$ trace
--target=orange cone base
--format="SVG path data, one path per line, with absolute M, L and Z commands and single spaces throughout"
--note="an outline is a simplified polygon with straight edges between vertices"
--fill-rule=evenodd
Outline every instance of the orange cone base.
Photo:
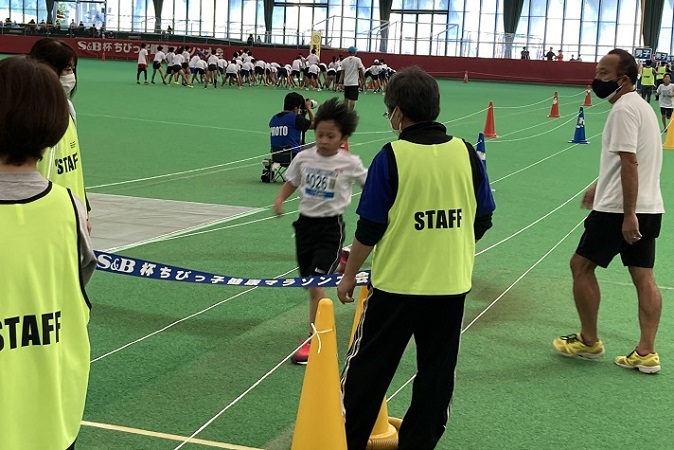
M 365 450 L 398 450 L 398 434 L 402 421 L 401 419 L 389 417 L 388 420 L 388 428 L 386 432 L 375 435 L 371 435 Z

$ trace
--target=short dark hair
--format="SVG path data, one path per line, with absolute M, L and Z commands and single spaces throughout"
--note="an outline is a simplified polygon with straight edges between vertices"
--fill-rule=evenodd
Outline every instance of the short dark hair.
M 294 108 L 298 108 L 303 109 L 305 102 L 303 96 L 295 92 L 291 92 L 286 95 L 284 99 L 284 111 L 290 111 L 294 109 Z
M 401 69 L 392 76 L 388 83 L 385 94 L 384 102 L 390 114 L 397 106 L 405 116 L 414 122 L 432 121 L 436 119 L 440 112 L 440 99 L 439 88 L 436 80 L 417 66 Z
M 56 145 L 65 133 L 69 123 L 69 112 L 65 93 L 55 72 L 42 63 L 24 57 L 11 57 L 0 61 L 0 160 L 9 165 L 21 165 L 32 159 L 40 160 L 45 149 Z
M 359 119 L 358 115 L 355 110 L 350 109 L 345 103 L 340 102 L 338 98 L 334 97 L 320 105 L 314 117 L 314 128 L 316 128 L 321 121 L 327 121 L 331 120 L 335 122 L 337 126 L 340 130 L 343 136 L 351 136 L 355 131 L 357 127 Z
M 609 55 L 618 55 L 620 60 L 618 66 L 620 75 L 625 75 L 629 77 L 632 84 L 636 84 L 637 80 L 638 69 L 637 64 L 634 58 L 630 53 L 623 49 L 616 48 L 608 52 Z
M 77 79 L 76 68 L 79 59 L 74 49 L 64 42 L 60 40 L 52 38 L 43 38 L 35 42 L 27 56 L 38 61 L 49 65 L 55 72 L 58 77 L 71 63 Z M 77 85 L 75 85 L 70 93 L 70 97 L 74 96 Z

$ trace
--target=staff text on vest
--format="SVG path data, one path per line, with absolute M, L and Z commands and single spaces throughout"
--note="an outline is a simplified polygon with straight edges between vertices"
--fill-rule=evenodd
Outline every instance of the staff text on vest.
M 56 167 L 58 175 L 72 171 L 77 169 L 78 158 L 78 154 L 74 153 L 63 158 L 58 158 L 53 161 Z
M 414 213 L 415 227 L 416 230 L 432 229 L 442 229 L 457 228 L 461 226 L 462 213 L 462 209 L 435 210 L 419 211 Z
M 19 347 L 46 345 L 59 342 L 59 338 L 61 311 L 57 311 L 38 315 L 30 315 L 10 317 L 0 320 L 0 351 L 4 350 L 7 342 L 9 344 L 8 349 L 15 349 Z

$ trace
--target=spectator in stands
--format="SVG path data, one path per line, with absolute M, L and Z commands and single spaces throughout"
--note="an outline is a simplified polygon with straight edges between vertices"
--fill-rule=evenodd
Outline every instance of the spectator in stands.
M 38 31 L 41 32 L 46 32 L 47 28 L 47 26 L 44 20 L 44 19 L 40 21 L 38 25 Z
M 528 47 L 523 47 L 522 51 L 521 52 L 521 59 L 526 59 L 526 60 L 530 59 L 530 54 L 527 48 Z
M 173 30 L 171 26 L 170 25 L 167 27 L 167 31 L 166 31 L 168 35 L 169 35 L 173 34 Z
M 551 46 L 549 50 L 545 55 L 545 57 L 547 61 L 553 61 L 556 55 L 555 54 L 552 47 Z
M 576 60 L 575 56 L 573 53 L 572 56 L 569 60 L 569 62 L 575 62 Z
M 582 62 L 582 59 L 580 53 L 579 55 L 576 59 L 576 62 Z
M 564 56 L 561 48 L 556 56 L 556 60 L 561 62 L 562 60 L 563 62 Z
M 34 19 L 31 19 L 30 21 L 25 24 L 27 32 L 32 34 L 33 33 L 36 31 L 36 23 Z
M 97 37 L 99 36 L 98 31 L 95 24 L 92 24 L 91 28 L 89 29 L 89 33 L 90 37 Z
M 256 45 L 260 45 L 262 43 L 261 39 L 259 35 L 257 35 L 256 38 L 255 43 L 256 41 Z
M 105 38 L 106 36 L 106 29 L 105 24 L 102 24 L 100 30 L 99 29 L 99 34 L 101 38 Z
M 254 44 L 254 38 L 252 33 L 248 35 L 247 41 L 247 45 L 249 46 L 253 46 Z
M 75 31 L 76 27 L 77 29 L 77 25 L 74 20 L 75 19 L 72 19 L 70 25 L 69 23 L 69 28 L 71 31 Z

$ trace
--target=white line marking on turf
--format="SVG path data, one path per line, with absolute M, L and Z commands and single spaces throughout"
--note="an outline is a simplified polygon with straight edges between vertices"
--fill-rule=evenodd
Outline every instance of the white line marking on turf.
M 531 164 L 515 171 L 509 174 L 495 180 L 491 181 L 491 184 L 494 184 L 507 178 L 522 172 L 543 162 L 551 158 L 567 151 L 570 149 L 583 144 L 571 144 L 571 145 L 538 161 Z M 599 133 L 589 137 L 591 139 L 601 135 L 603 133 Z
M 518 283 L 560 245 L 586 220 L 584 219 L 577 224 L 560 240 L 519 277 L 482 311 L 466 326 L 465 326 L 461 332 L 462 335 L 481 317 L 490 309 L 514 287 Z M 416 376 L 416 374 L 409 379 L 386 400 L 389 402 L 394 398 L 408 385 L 413 381 Z
M 184 441 L 186 437 L 178 435 L 141 429 L 109 424 L 86 421 L 80 422 L 85 426 L 113 431 L 121 432 L 156 438 L 175 441 Z M 232 444 L 200 439 L 192 439 L 191 443 L 210 447 L 234 450 L 264 450 L 262 449 Z
M 181 444 L 173 449 L 177 450 L 181 448 L 189 442 L 194 442 L 193 438 L 201 432 L 221 416 L 225 412 L 241 400 L 245 396 L 278 369 L 282 365 L 288 361 L 292 356 L 298 350 L 309 341 L 311 340 L 313 336 L 301 343 L 301 344 L 270 370 L 236 398 L 232 401 L 191 435 L 185 439 Z
M 592 182 L 582 189 L 577 193 L 566 201 L 549 212 L 535 221 L 507 237 L 478 252 L 477 252 L 475 256 L 478 256 L 504 243 L 525 231 L 540 222 L 568 204 L 580 195 L 584 193 L 597 179 L 596 177 Z
M 258 287 L 253 287 L 227 298 L 208 307 L 173 322 L 166 326 L 147 335 L 126 344 L 114 350 L 108 352 L 91 360 L 90 363 L 93 363 L 107 357 L 158 334 L 174 326 L 187 320 L 202 314 L 221 305 L 239 297 L 252 291 L 258 289 Z M 296 270 L 298 268 L 296 267 L 274 278 L 278 278 L 286 275 Z
M 239 132 L 250 134 L 255 134 L 268 135 L 268 133 L 266 132 L 244 129 L 231 128 L 188 123 L 167 121 L 158 120 L 142 118 L 128 117 L 108 115 L 93 114 L 83 113 L 79 113 L 80 116 L 93 117 L 109 119 L 136 121 L 161 124 L 183 126 L 208 129 L 217 130 Z

